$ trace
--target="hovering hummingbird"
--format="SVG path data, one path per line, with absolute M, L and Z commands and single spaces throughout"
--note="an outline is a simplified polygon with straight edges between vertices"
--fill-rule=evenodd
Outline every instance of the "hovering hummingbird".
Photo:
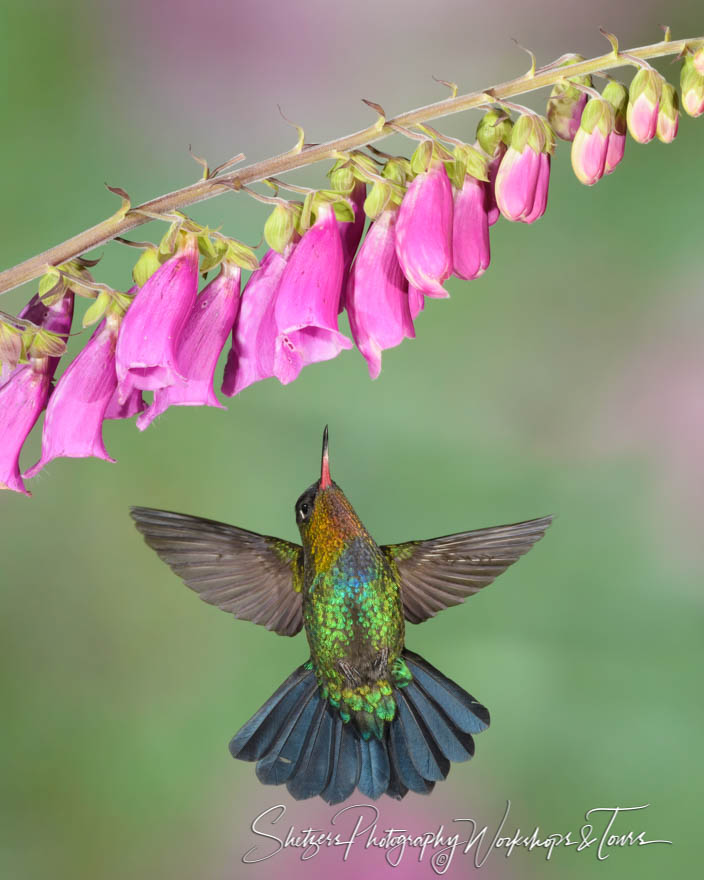
M 420 656 L 405 648 L 405 622 L 420 623 L 485 587 L 537 542 L 551 523 L 552 517 L 393 545 L 377 545 L 330 474 L 327 426 L 323 435 L 321 477 L 300 496 L 294 508 L 303 546 L 202 518 L 142 507 L 131 507 L 131 514 L 149 546 L 206 602 L 288 637 L 305 629 L 311 658 L 295 670 L 229 743 L 232 757 L 256 762 L 256 774 L 263 784 L 285 784 L 295 800 L 319 796 L 332 805 L 347 799 L 356 788 L 371 800 L 385 794 L 400 800 L 409 790 L 426 794 L 449 773 L 450 763 L 468 760 L 474 753 L 473 735 L 489 727 L 489 712 L 485 707 Z

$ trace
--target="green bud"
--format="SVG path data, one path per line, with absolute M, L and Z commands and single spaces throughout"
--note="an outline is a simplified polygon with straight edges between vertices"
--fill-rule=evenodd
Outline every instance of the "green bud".
M 379 181 L 375 181 L 372 186 L 367 195 L 364 202 L 364 208 L 365 214 L 373 220 L 377 218 L 391 203 L 392 195 L 392 188 L 390 184 L 385 184 Z
M 503 142 L 508 147 L 511 142 L 513 123 L 509 116 L 502 109 L 493 109 L 484 114 L 477 127 L 476 138 L 484 152 L 493 158 L 499 144 Z
M 151 247 L 144 249 L 132 271 L 132 276 L 136 284 L 141 288 L 161 264 L 159 257 L 159 253 L 156 247 Z
M 222 260 L 233 263 L 242 268 L 252 271 L 259 267 L 259 262 L 253 250 L 235 239 L 223 238 L 222 240 L 226 248 Z
M 332 189 L 338 192 L 346 193 L 350 193 L 354 187 L 355 181 L 355 175 L 350 165 L 332 170 L 329 175 Z
M 408 180 L 412 178 L 413 174 L 410 161 L 403 157 L 388 159 L 381 173 L 383 177 L 400 185 L 405 186 Z
M 41 277 L 38 287 L 38 294 L 47 305 L 51 305 L 59 295 L 62 297 L 65 291 L 65 286 L 57 268 L 51 266 L 46 274 Z
M 587 95 L 580 89 L 565 79 L 554 84 L 547 106 L 547 118 L 554 132 L 563 140 L 572 141 L 580 124 L 581 116 L 587 100 Z M 566 57 L 561 66 L 567 67 L 578 62 L 584 61 L 584 57 L 577 54 L 571 54 Z M 591 87 L 592 80 L 590 75 L 581 75 L 570 78 L 575 82 L 586 87 Z
M 610 80 L 602 92 L 602 97 L 610 103 L 614 110 L 614 130 L 619 134 L 625 134 L 627 125 L 626 120 L 626 115 L 629 98 L 628 90 L 625 85 L 618 81 L 614 80 Z
M 264 237 L 269 247 L 282 254 L 295 233 L 298 213 L 289 203 L 277 203 L 264 224 Z

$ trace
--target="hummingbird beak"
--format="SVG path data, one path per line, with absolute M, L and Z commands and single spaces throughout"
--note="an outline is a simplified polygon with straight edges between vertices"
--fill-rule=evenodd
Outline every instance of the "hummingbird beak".
M 328 442 L 328 426 L 326 425 L 324 430 L 323 437 L 320 484 L 319 489 L 325 489 L 332 485 L 329 467 Z

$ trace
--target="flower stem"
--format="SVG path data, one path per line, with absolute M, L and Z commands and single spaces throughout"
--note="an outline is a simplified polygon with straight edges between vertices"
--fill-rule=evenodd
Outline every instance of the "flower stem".
M 405 128 L 551 86 L 563 78 L 601 72 L 647 59 L 681 54 L 704 45 L 704 37 L 674 41 L 665 41 L 621 52 L 615 51 L 565 67 L 549 65 L 488 89 L 452 97 L 385 119 L 381 117 L 370 127 L 328 142 L 310 145 L 249 165 L 238 170 L 202 180 L 115 215 L 52 248 L 0 273 L 0 294 L 43 275 L 49 266 L 58 266 L 116 238 L 160 215 L 239 189 L 245 185 L 288 172 L 366 145 L 391 135 L 398 126 Z

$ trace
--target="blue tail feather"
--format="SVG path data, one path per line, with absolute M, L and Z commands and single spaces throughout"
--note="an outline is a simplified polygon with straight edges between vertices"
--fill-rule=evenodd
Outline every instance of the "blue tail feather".
M 257 776 L 263 784 L 286 784 L 291 795 L 298 800 L 318 796 L 333 805 L 349 798 L 357 787 L 365 797 L 376 799 L 384 793 L 400 800 L 410 791 L 429 794 L 437 781 L 447 777 L 452 762 L 469 760 L 474 753 L 473 733 L 482 732 L 489 724 L 488 710 L 417 654 L 405 650 L 403 656 L 413 677 L 406 686 L 393 689 L 397 708 L 395 719 L 386 725 L 383 738 L 363 739 L 354 723 L 344 723 L 335 709 L 321 697 L 314 673 L 307 664 L 298 668 L 232 739 L 229 749 L 234 757 L 257 762 Z

